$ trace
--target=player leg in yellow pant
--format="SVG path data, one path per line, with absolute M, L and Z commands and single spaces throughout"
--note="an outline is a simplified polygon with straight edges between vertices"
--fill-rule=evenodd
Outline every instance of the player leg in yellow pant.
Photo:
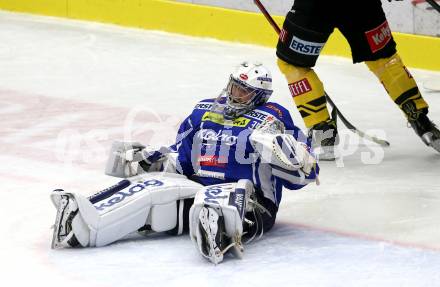
M 414 80 L 402 63 L 396 51 L 396 45 L 390 29 L 380 0 L 371 0 L 360 3 L 356 1 L 341 1 L 295 0 L 292 8 L 287 14 L 280 33 L 277 48 L 278 65 L 288 81 L 290 91 L 297 107 L 310 131 L 313 141 L 317 139 L 315 131 L 325 131 L 332 126 L 337 127 L 330 117 L 325 105 L 324 89 L 313 69 L 321 51 L 334 29 L 338 28 L 348 42 L 350 46 L 354 63 L 366 62 L 370 70 L 374 72 L 383 84 L 392 99 L 406 115 L 410 124 L 425 143 L 440 152 L 440 132 L 427 117 L 428 106 L 421 95 Z M 337 143 L 337 132 L 331 134 L 334 138 L 333 144 Z M 331 141 L 322 141 L 322 145 L 331 143 Z
M 290 64 L 278 58 L 278 65 L 281 72 L 285 75 L 288 85 L 290 93 L 304 121 L 305 125 L 309 130 L 309 134 L 312 138 L 315 151 L 320 160 L 331 160 L 335 159 L 334 147 L 338 142 L 336 121 L 330 117 L 325 96 L 324 88 L 322 83 L 313 69 L 305 67 L 299 67 Z
M 381 82 L 391 98 L 405 114 L 409 120 L 414 120 L 418 118 L 419 114 L 428 109 L 428 105 L 422 97 L 415 81 L 410 73 L 403 64 L 398 54 L 397 53 L 390 57 L 367 62 L 365 62 L 368 67 L 378 78 Z
M 380 59 L 373 61 L 367 61 L 365 62 L 369 69 L 376 75 L 383 85 L 391 98 L 395 103 L 403 112 L 416 133 L 420 136 L 424 143 L 440 152 L 440 132 L 430 120 L 427 116 L 428 112 L 428 105 L 422 96 L 413 77 L 404 65 L 399 55 L 396 53 L 390 57 Z

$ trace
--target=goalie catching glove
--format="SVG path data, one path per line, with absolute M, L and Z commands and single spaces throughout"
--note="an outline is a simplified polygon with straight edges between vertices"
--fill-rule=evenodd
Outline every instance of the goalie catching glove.
M 301 170 L 305 175 L 309 175 L 316 167 L 316 160 L 313 155 L 309 152 L 309 147 L 304 143 L 297 141 L 294 136 L 284 133 L 284 130 L 280 122 L 271 119 L 263 124 L 251 134 L 250 141 L 255 150 L 256 150 L 264 161 L 281 168 L 292 171 Z

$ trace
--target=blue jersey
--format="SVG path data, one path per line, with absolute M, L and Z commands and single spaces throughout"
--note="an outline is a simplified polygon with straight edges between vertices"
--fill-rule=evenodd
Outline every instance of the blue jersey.
M 273 165 L 262 160 L 249 141 L 249 137 L 258 126 L 269 119 L 281 122 L 287 133 L 291 134 L 297 139 L 304 142 L 306 138 L 300 130 L 295 126 L 289 113 L 285 108 L 276 103 L 269 102 L 233 120 L 225 120 L 221 114 L 213 111 L 215 99 L 208 99 L 200 102 L 195 106 L 192 112 L 183 122 L 180 126 L 176 142 L 171 148 L 177 155 L 177 172 L 185 175 L 190 178 L 195 178 L 204 185 L 209 185 L 230 182 L 235 182 L 241 179 L 248 179 L 252 181 L 257 189 L 261 190 L 264 196 L 279 206 L 283 186 L 289 189 L 298 189 L 315 180 L 318 167 L 307 177 L 300 171 L 289 171 Z

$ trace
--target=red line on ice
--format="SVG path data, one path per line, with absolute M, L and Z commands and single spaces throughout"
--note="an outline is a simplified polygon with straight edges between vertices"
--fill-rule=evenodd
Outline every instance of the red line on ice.
M 440 246 L 433 246 L 424 244 L 405 242 L 397 240 L 392 240 L 377 236 L 371 236 L 366 234 L 344 231 L 335 228 L 331 228 L 311 225 L 300 223 L 281 221 L 279 223 L 284 225 L 293 226 L 291 227 L 301 228 L 323 232 L 327 233 L 331 233 L 342 236 L 371 241 L 382 242 L 391 244 L 403 247 L 411 248 L 415 248 L 424 250 L 435 251 L 440 251 Z

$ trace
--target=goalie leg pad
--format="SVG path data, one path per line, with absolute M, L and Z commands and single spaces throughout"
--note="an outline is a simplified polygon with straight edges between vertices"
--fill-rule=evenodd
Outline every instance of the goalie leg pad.
M 109 244 L 147 225 L 154 231 L 158 232 L 167 231 L 179 227 L 179 215 L 182 219 L 182 215 L 177 209 L 176 201 L 193 197 L 202 186 L 179 175 L 165 175 L 161 173 L 143 174 L 129 180 L 130 184 L 121 190 L 116 189 L 97 194 L 89 199 L 77 194 L 69 193 L 78 206 L 78 212 L 72 222 L 73 233 L 82 246 L 98 247 Z
M 254 190 L 253 184 L 248 180 L 240 180 L 236 183 L 231 183 L 208 186 L 200 190 L 196 195 L 193 205 L 190 210 L 190 235 L 192 240 L 196 245 L 201 254 L 216 264 L 223 260 L 223 256 L 231 247 L 239 258 L 243 250 L 241 242 L 241 238 L 243 234 L 243 222 L 250 198 Z
M 90 239 L 96 236 L 96 229 L 93 227 L 98 225 L 99 219 L 98 213 L 88 199 L 81 195 L 65 192 L 62 190 L 56 190 L 50 195 L 53 203 L 57 209 L 57 214 L 54 229 L 52 244 L 52 248 L 67 247 L 73 247 L 80 245 L 84 247 L 93 245 L 90 244 Z
M 226 241 L 227 239 L 224 235 L 224 225 L 223 218 L 218 214 L 221 214 L 221 210 L 215 208 L 209 207 L 204 207 L 200 210 L 199 217 L 199 223 L 198 227 L 196 231 L 197 238 L 201 240 L 197 240 L 197 244 L 202 255 L 210 260 L 215 264 L 220 263 L 223 259 L 223 251 L 226 245 Z

